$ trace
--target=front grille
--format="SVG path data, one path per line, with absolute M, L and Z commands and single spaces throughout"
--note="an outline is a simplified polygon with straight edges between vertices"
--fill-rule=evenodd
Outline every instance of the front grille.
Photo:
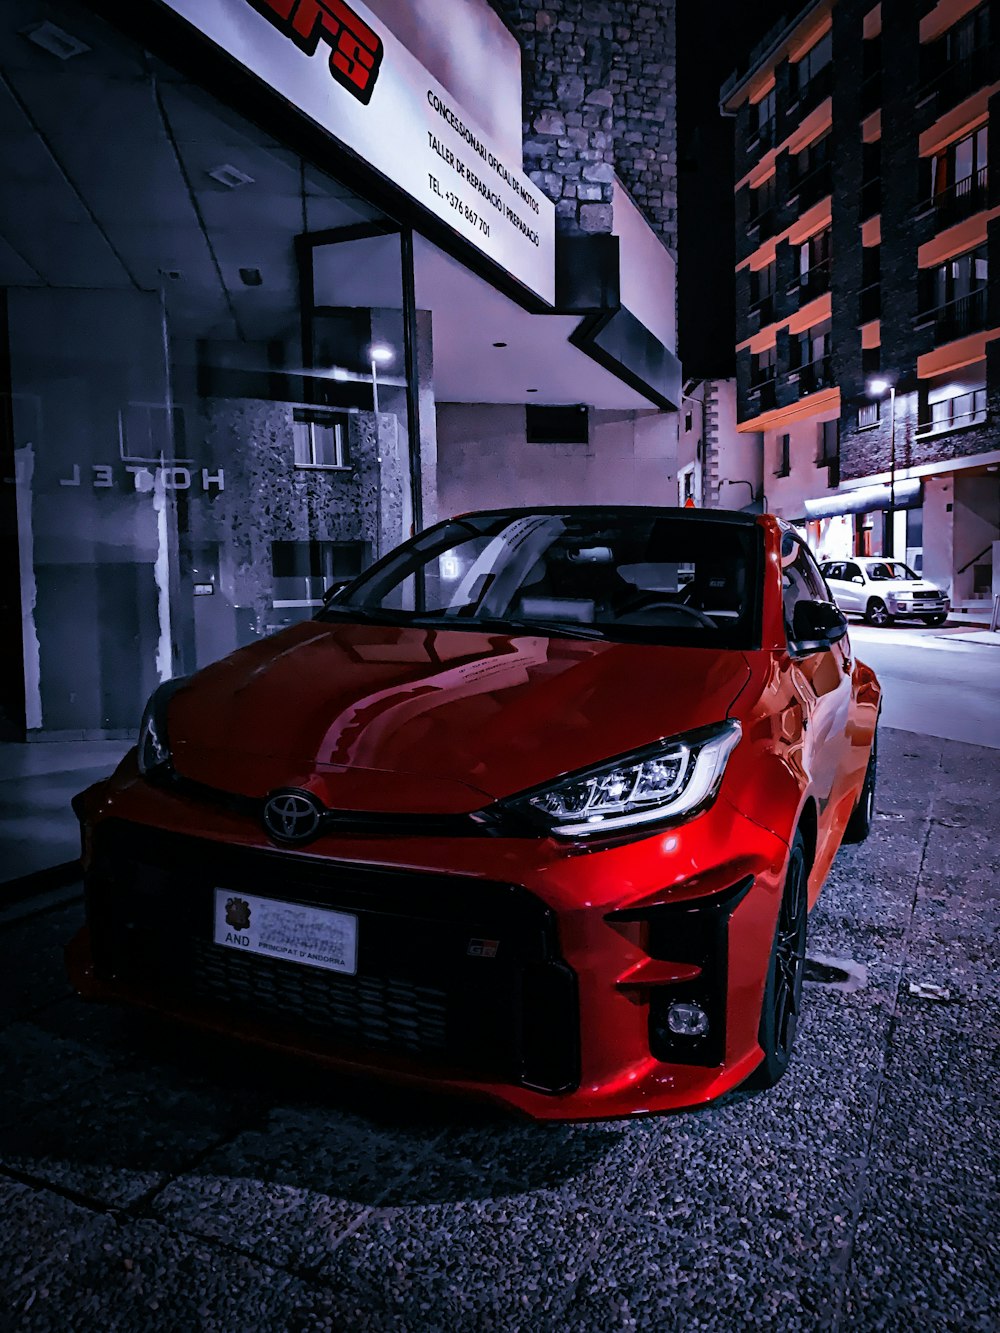
M 346 977 L 224 949 L 204 940 L 193 941 L 192 989 L 197 994 L 253 1012 L 292 1019 L 310 1030 L 335 1032 L 368 1047 L 382 1046 L 415 1054 L 443 1053 L 447 1048 L 447 993 L 444 989 L 380 977 Z
M 561 958 L 552 911 L 521 887 L 464 877 L 405 872 L 192 838 L 110 819 L 95 829 L 93 862 L 85 886 L 96 969 L 108 980 L 119 980 L 162 1003 L 194 1001 L 235 1019 L 281 1023 L 292 1033 L 308 1032 L 321 1047 L 362 1059 L 365 1053 L 420 1057 L 462 1075 L 518 1083 L 551 1092 L 571 1090 L 579 1079 L 579 1025 L 575 974 Z M 227 948 L 213 942 L 215 890 L 219 888 L 353 913 L 358 921 L 358 974 L 351 976 Z M 476 950 L 473 941 L 500 941 L 495 957 Z

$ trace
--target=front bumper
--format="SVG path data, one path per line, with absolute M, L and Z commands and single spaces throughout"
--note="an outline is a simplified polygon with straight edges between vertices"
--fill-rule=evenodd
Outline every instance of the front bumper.
M 84 997 L 130 1003 L 251 1042 L 301 1054 L 330 1067 L 483 1096 L 539 1118 L 596 1117 L 703 1103 L 740 1083 L 761 1059 L 757 1036 L 762 991 L 787 856 L 786 845 L 721 800 L 689 824 L 636 842 L 601 849 L 568 847 L 543 838 L 339 835 L 321 838 L 302 853 L 276 849 L 251 819 L 148 786 L 126 764 L 110 782 L 89 790 L 77 804 L 84 832 L 88 924 L 67 951 L 71 980 Z M 358 973 L 353 978 L 228 949 L 212 942 L 214 889 L 220 887 L 348 911 L 358 917 Z M 665 1027 L 666 1008 L 678 998 L 706 1007 L 712 1024 L 706 1038 L 677 1039 Z

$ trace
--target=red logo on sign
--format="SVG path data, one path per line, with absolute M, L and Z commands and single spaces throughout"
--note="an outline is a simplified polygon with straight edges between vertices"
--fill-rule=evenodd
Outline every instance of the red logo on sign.
M 251 4 L 308 55 L 315 55 L 321 38 L 332 48 L 329 63 L 333 78 L 366 105 L 370 102 L 383 54 L 383 44 L 379 36 L 342 0 L 248 0 Z

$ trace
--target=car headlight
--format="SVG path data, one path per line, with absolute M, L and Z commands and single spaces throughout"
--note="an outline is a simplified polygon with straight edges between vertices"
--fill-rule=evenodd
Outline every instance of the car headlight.
M 171 697 L 188 677 L 178 677 L 163 683 L 152 693 L 144 711 L 140 727 L 137 747 L 138 769 L 145 776 L 165 769 L 171 763 L 171 751 L 166 724 L 167 706 Z
M 655 744 L 501 802 L 502 807 L 525 816 L 555 836 L 571 838 L 599 836 L 686 817 L 708 804 L 717 792 L 729 756 L 743 734 L 739 721 L 730 720 Z

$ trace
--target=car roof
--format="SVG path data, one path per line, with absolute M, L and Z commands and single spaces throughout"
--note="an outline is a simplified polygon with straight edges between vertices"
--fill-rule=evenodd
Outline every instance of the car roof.
M 737 511 L 658 506 L 616 505 L 557 505 L 509 508 L 501 507 L 464 512 L 453 517 L 460 518 L 507 516 L 515 518 L 546 514 L 591 517 L 629 516 L 647 514 L 687 521 L 753 526 L 757 523 L 760 516 Z

